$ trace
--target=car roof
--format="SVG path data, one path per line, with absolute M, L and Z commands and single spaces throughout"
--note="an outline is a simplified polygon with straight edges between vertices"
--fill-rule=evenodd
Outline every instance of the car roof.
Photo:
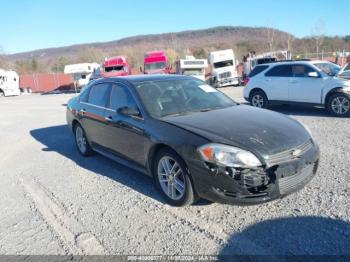
M 284 60 L 270 63 L 255 65 L 258 66 L 268 65 L 270 66 L 281 65 L 281 64 L 285 65 L 302 64 L 310 64 L 325 63 L 329 63 L 334 64 L 330 62 L 325 60 L 292 60 L 294 61 L 289 60 L 283 61 Z
M 313 64 L 311 63 L 315 61 L 296 60 L 294 61 L 280 61 L 271 63 L 263 64 L 262 64 L 258 66 L 267 65 L 271 66 L 280 65 L 285 65 L 302 64 Z
M 145 74 L 147 75 L 136 75 L 117 77 L 101 78 L 95 81 L 95 83 L 103 82 L 106 80 L 120 82 L 136 83 L 141 82 L 153 81 L 174 80 L 191 80 L 196 79 L 190 76 L 179 75 L 167 74 L 159 74 L 149 75 Z

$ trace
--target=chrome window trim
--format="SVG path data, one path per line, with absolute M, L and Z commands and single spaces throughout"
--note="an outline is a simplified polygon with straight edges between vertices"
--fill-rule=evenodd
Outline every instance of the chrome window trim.
M 104 107 L 89 103 L 85 102 L 81 102 L 79 103 L 83 104 L 95 107 L 101 109 L 113 112 L 116 112 L 116 110 L 113 110 L 109 108 Z

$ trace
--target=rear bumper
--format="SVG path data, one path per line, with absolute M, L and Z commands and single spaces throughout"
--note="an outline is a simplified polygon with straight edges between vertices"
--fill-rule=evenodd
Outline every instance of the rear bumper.
M 299 159 L 276 165 L 268 168 L 257 170 L 235 170 L 231 168 L 220 167 L 215 172 L 211 172 L 204 163 L 199 161 L 193 162 L 189 167 L 191 173 L 194 181 L 196 191 L 200 197 L 216 202 L 227 204 L 246 205 L 264 203 L 276 199 L 281 198 L 302 188 L 314 177 L 318 169 L 319 153 L 319 147 L 316 145 L 306 153 Z

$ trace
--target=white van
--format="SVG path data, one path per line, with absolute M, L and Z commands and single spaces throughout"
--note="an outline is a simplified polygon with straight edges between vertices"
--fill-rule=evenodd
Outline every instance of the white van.
M 5 96 L 16 96 L 20 95 L 19 80 L 19 76 L 15 71 L 11 70 L 7 71 L 2 69 L 0 69 L 0 97 Z
M 218 51 L 210 52 L 209 57 L 209 62 L 211 66 L 211 75 L 210 84 L 216 87 L 221 87 L 231 85 L 239 85 L 239 79 L 237 71 L 237 65 L 234 53 L 232 49 L 228 49 L 226 50 L 222 50 Z

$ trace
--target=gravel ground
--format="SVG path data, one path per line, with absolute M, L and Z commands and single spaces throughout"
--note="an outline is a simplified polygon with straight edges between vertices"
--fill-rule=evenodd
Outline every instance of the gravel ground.
M 321 160 L 318 174 L 305 188 L 283 199 L 256 206 L 231 206 L 201 201 L 196 205 L 184 208 L 176 208 L 166 205 L 154 187 L 151 179 L 99 155 L 89 158 L 82 158 L 76 150 L 72 136 L 65 124 L 65 104 L 72 95 L 38 95 L 4 98 L 0 100 L 0 125 L 1 129 L 0 144 L 0 254 L 139 254 L 197 255 L 210 254 L 268 254 L 272 255 L 287 254 L 350 254 L 350 215 L 349 186 L 350 154 L 348 147 L 350 140 L 350 120 L 331 117 L 322 109 L 314 108 L 277 107 L 272 109 L 291 116 L 308 125 L 312 131 L 321 148 Z M 242 103 L 242 89 L 237 87 L 220 89 Z

